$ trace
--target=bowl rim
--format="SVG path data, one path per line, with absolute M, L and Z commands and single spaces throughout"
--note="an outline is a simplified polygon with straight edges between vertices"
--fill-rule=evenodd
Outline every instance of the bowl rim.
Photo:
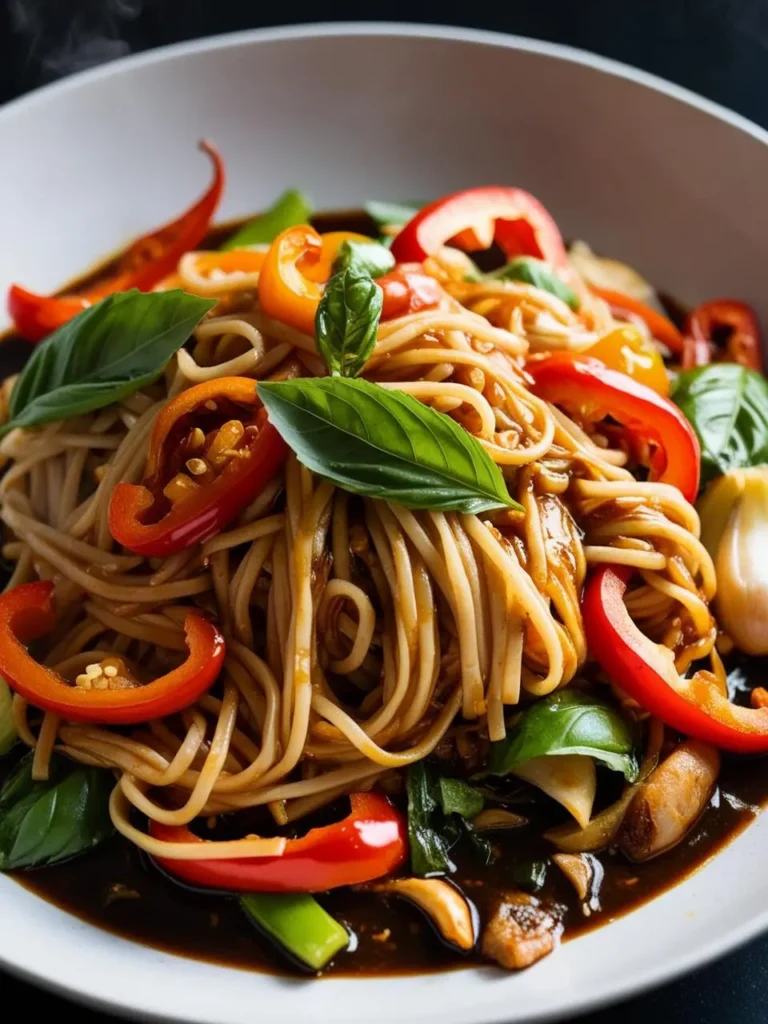
M 379 21 L 342 21 L 308 23 L 241 30 L 174 43 L 133 54 L 67 76 L 0 105 L 0 133 L 4 123 L 71 91 L 121 75 L 128 70 L 139 69 L 201 53 L 251 44 L 303 39 L 365 36 L 443 40 L 492 46 L 546 57 L 578 65 L 645 87 L 736 128 L 764 145 L 768 145 L 768 130 L 723 105 L 660 76 L 585 49 L 509 33 L 449 25 Z M 743 923 L 733 925 L 708 943 L 646 968 L 629 978 L 611 978 L 597 991 L 580 1001 L 574 1008 L 580 1015 L 672 980 L 741 946 L 768 929 L 768 907 Z M 74 1001 L 120 1016 L 150 1020 L 195 1024 L 195 1018 L 148 1008 L 138 992 L 130 1000 L 106 996 L 97 982 L 67 984 L 56 979 L 3 951 L 0 955 L 0 966 L 23 980 Z M 561 1008 L 524 1011 L 517 1024 L 555 1020 L 567 1011 Z M 482 1011 L 482 1018 L 472 1017 L 472 1024 L 504 1024 L 510 1012 L 502 1005 Z M 440 1014 L 443 1024 L 469 1024 L 469 1019 L 462 1010 Z M 347 985 L 366 978 L 349 977 L 330 981 Z

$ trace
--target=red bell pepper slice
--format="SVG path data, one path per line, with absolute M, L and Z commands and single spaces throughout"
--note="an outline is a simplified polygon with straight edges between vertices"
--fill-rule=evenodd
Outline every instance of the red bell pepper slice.
M 698 492 L 700 467 L 700 447 L 695 432 L 678 408 L 651 388 L 618 371 L 608 368 L 597 359 L 565 352 L 556 352 L 539 360 L 531 360 L 526 367 L 534 381 L 533 392 L 545 400 L 568 409 L 575 409 L 588 420 L 595 421 L 610 416 L 616 419 L 639 441 L 649 442 L 654 446 L 650 459 L 652 479 L 675 485 L 689 502 L 694 502 Z
M 436 279 L 424 273 L 420 264 L 416 263 L 399 264 L 390 272 L 376 279 L 376 283 L 383 289 L 383 303 L 381 320 L 385 321 L 439 306 L 444 296 L 443 289 Z
M 444 244 L 451 241 L 459 247 L 471 251 L 489 248 L 495 240 L 508 258 L 522 255 L 531 255 L 545 260 L 557 267 L 567 264 L 567 254 L 558 228 L 550 214 L 536 198 L 518 187 L 486 186 L 457 192 L 428 204 L 405 225 L 393 242 L 392 252 L 398 262 L 421 262 L 429 256 L 435 255 Z
M 706 365 L 712 361 L 715 346 L 715 332 L 719 329 L 729 330 L 722 357 L 725 361 L 736 363 L 758 372 L 763 372 L 763 360 L 760 331 L 756 315 L 752 307 L 740 301 L 729 299 L 717 299 L 699 305 L 686 318 L 682 364 L 683 370 Z
M 640 322 L 644 323 L 653 337 L 663 344 L 675 355 L 683 352 L 683 337 L 672 321 L 641 301 L 622 293 L 590 284 L 590 290 L 608 304 L 613 315 L 618 319 L 635 323 Z
M 406 826 L 402 816 L 385 797 L 372 792 L 351 794 L 351 813 L 341 821 L 328 826 L 313 829 L 301 838 L 288 840 L 283 854 L 278 856 L 188 860 L 155 857 L 156 862 L 171 875 L 191 885 L 237 892 L 320 892 L 339 887 L 364 883 L 394 871 L 405 861 L 407 854 Z M 203 846 L 216 844 L 196 837 L 186 826 L 168 826 L 152 820 L 150 827 L 152 838 L 167 842 L 198 842 Z
M 197 247 L 208 232 L 212 218 L 220 200 L 225 182 L 224 164 L 212 143 L 202 140 L 199 147 L 211 158 L 214 170 L 213 181 L 198 202 L 172 222 L 147 234 L 133 243 L 120 260 L 115 271 L 80 294 L 55 297 L 36 294 L 16 285 L 10 287 L 7 301 L 8 311 L 19 333 L 30 342 L 37 342 L 67 322 L 84 309 L 108 295 L 133 288 L 148 292 L 175 269 L 181 256 L 186 252 Z
M 135 724 L 175 713 L 195 702 L 215 681 L 221 669 L 225 653 L 225 642 L 219 630 L 198 611 L 189 610 L 184 625 L 189 656 L 179 667 L 147 684 L 125 689 L 86 689 L 70 684 L 54 670 L 40 664 L 28 653 L 25 644 L 51 631 L 56 623 L 53 582 L 39 581 L 18 586 L 0 596 L 0 673 L 11 688 L 34 706 L 57 714 L 68 720 L 109 724 Z
M 648 639 L 633 622 L 623 600 L 631 569 L 602 566 L 589 577 L 583 598 L 582 609 L 588 646 L 607 675 L 644 709 L 681 733 L 726 750 L 741 753 L 768 753 L 768 708 L 752 709 L 732 704 L 718 689 L 699 675 L 684 680 L 675 669 L 672 652 Z
M 109 528 L 115 540 L 129 550 L 146 556 L 163 557 L 209 539 L 234 519 L 259 493 L 286 460 L 288 448 L 267 417 L 257 395 L 256 383 L 249 378 L 227 377 L 204 382 L 183 392 L 165 406 L 156 420 L 150 441 L 144 481 L 141 485 L 119 483 L 113 492 L 109 508 Z M 220 468 L 205 463 L 205 454 L 220 426 L 228 421 L 244 419 L 246 413 L 252 419 L 246 427 L 239 447 Z M 190 493 L 174 503 L 164 495 L 164 488 L 178 474 L 188 482 Z M 183 471 L 192 459 L 209 467 L 201 476 L 185 478 Z M 206 436 L 205 446 L 191 447 L 190 436 L 196 427 Z

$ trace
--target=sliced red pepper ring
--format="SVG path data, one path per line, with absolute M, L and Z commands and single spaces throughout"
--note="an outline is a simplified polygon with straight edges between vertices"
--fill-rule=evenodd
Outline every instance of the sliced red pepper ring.
M 584 593 L 582 608 L 588 645 L 606 674 L 644 709 L 681 733 L 726 750 L 741 753 L 768 753 L 768 708 L 752 709 L 732 704 L 716 686 L 698 674 L 689 679 L 682 679 L 675 668 L 672 652 L 646 638 L 631 619 L 623 599 L 631 569 L 602 566 L 591 575 Z
M 136 724 L 175 713 L 195 702 L 215 681 L 221 669 L 225 653 L 225 642 L 217 628 L 199 612 L 191 609 L 186 616 L 184 627 L 189 654 L 184 663 L 177 668 L 145 685 L 100 689 L 71 685 L 56 671 L 40 664 L 28 653 L 25 644 L 50 632 L 56 624 L 53 583 L 48 580 L 21 585 L 0 595 L 0 674 L 12 689 L 35 707 L 58 714 L 67 720 L 114 724 Z M 117 678 L 117 685 L 127 681 Z
M 698 305 L 686 319 L 682 362 L 683 370 L 706 365 L 711 361 L 717 350 L 716 333 L 721 330 L 729 332 L 720 359 L 738 364 L 758 372 L 763 372 L 763 359 L 760 330 L 755 312 L 749 305 L 733 299 L 717 299 Z
M 681 354 L 683 350 L 683 336 L 671 320 L 639 300 L 625 294 L 590 284 L 590 290 L 607 303 L 614 317 L 633 323 L 642 323 L 647 327 L 651 335 L 674 354 Z
M 424 273 L 421 264 L 415 263 L 399 264 L 390 272 L 376 279 L 376 283 L 382 288 L 383 294 L 382 321 L 388 320 L 425 310 L 437 307 L 444 297 L 444 292 L 439 282 L 434 278 Z
M 144 481 L 141 485 L 119 483 L 112 494 L 109 510 L 109 528 L 115 540 L 129 550 L 146 556 L 163 557 L 209 539 L 227 525 L 256 497 L 285 461 L 288 448 L 267 417 L 251 378 L 226 377 L 204 382 L 189 389 L 167 403 L 156 419 L 149 446 Z
M 332 825 L 313 829 L 301 838 L 287 840 L 283 854 L 278 856 L 205 859 L 205 847 L 213 848 L 217 843 L 201 839 L 184 826 L 169 826 L 152 820 L 149 831 L 154 839 L 168 843 L 201 843 L 201 860 L 155 857 L 156 861 L 166 872 L 190 885 L 237 892 L 319 892 L 343 886 L 360 884 L 393 872 L 405 861 L 408 851 L 405 823 L 402 816 L 384 796 L 372 793 L 355 793 L 350 796 L 351 812 L 346 818 Z
M 207 233 L 224 188 L 225 176 L 223 162 L 216 148 L 204 139 L 199 146 L 211 159 L 214 169 L 213 181 L 198 202 L 172 222 L 147 234 L 134 242 L 120 260 L 115 271 L 78 295 L 46 296 L 34 293 L 13 284 L 8 293 L 8 311 L 21 336 L 32 342 L 39 341 L 52 331 L 63 325 L 88 306 L 113 293 L 134 288 L 149 292 L 155 285 L 174 271 L 181 255 L 197 247 Z
M 700 448 L 695 432 L 678 408 L 651 388 L 616 370 L 610 369 L 596 359 L 565 352 L 556 352 L 539 360 L 531 360 L 526 367 L 534 382 L 534 393 L 549 402 L 580 413 L 586 420 L 595 421 L 611 416 L 631 432 L 638 441 L 650 442 L 654 447 L 650 457 L 651 478 L 675 486 L 689 502 L 694 502 L 698 492 L 700 467 Z
M 518 187 L 486 186 L 457 192 L 428 204 L 405 225 L 393 242 L 392 252 L 398 262 L 420 262 L 436 253 L 448 242 L 470 251 L 489 248 L 495 240 L 508 258 L 521 255 L 530 255 L 546 260 L 554 266 L 564 266 L 567 262 L 566 250 L 558 228 L 548 211 L 536 198 Z

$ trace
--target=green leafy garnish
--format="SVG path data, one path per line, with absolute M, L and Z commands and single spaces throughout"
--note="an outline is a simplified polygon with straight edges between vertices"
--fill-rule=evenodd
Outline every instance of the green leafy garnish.
M 395 265 L 395 260 L 388 248 L 376 241 L 364 242 L 346 240 L 341 246 L 333 265 L 334 274 L 349 269 L 362 273 L 366 273 L 371 277 L 376 278 L 389 272 Z
M 375 345 L 378 325 L 381 314 L 383 301 L 382 289 L 373 282 L 369 271 L 350 266 L 331 276 L 318 306 L 315 321 L 316 345 L 331 374 L 335 376 L 354 377 L 361 372 Z
M 336 377 L 260 383 L 258 390 L 274 425 L 305 466 L 350 492 L 386 500 L 417 509 L 458 510 L 469 514 L 500 508 L 520 508 L 509 495 L 502 474 L 478 441 L 448 416 L 431 409 L 410 396 L 364 380 Z
M 370 201 L 365 204 L 365 211 L 380 227 L 386 225 L 403 225 L 409 221 L 419 212 L 420 206 L 382 201 Z
M 438 796 L 443 813 L 447 815 L 455 813 L 466 819 L 472 819 L 483 810 L 485 800 L 482 794 L 477 789 L 461 779 L 441 777 L 438 786 Z
M 305 195 L 294 188 L 283 193 L 271 208 L 244 224 L 221 246 L 222 251 L 249 246 L 271 243 L 278 234 L 290 227 L 308 222 L 312 214 L 312 205 Z
M 179 290 L 146 294 L 135 290 L 112 295 L 79 314 L 36 346 L 11 393 L 8 422 L 0 428 L 0 436 L 15 428 L 27 428 L 76 417 L 117 402 L 157 379 L 174 353 L 183 345 L 207 311 L 215 305 L 215 301 L 200 298 Z
M 462 780 L 438 776 L 432 764 L 428 762 L 418 762 L 408 768 L 407 779 L 409 844 L 412 870 L 416 876 L 425 877 L 453 873 L 456 867 L 450 856 L 450 850 L 465 837 L 482 861 L 489 863 L 491 856 L 491 845 L 477 835 L 469 820 L 484 807 L 484 799 L 480 793 Z
M 733 363 L 720 363 L 680 373 L 674 382 L 671 397 L 693 426 L 701 444 L 701 469 L 702 485 L 734 468 L 747 468 L 768 462 L 768 382 L 761 374 Z
M 0 756 L 8 752 L 15 743 L 18 737 L 12 718 L 12 694 L 5 680 L 0 677 Z
M 115 781 L 109 772 L 91 767 L 77 766 L 57 754 L 51 758 L 49 781 L 35 782 L 31 775 L 33 756 L 30 752 L 6 780 L 0 792 L 0 870 L 37 867 L 57 863 L 85 852 L 111 836 L 114 831 L 109 815 L 108 802 Z
M 628 781 L 635 782 L 639 771 L 632 732 L 626 720 L 611 706 L 579 691 L 566 689 L 539 700 L 524 712 L 503 741 L 492 744 L 490 774 L 506 775 L 525 763 L 541 756 L 575 754 L 587 755 L 605 764 L 614 771 L 622 772 Z
M 512 868 L 510 875 L 513 882 L 521 888 L 532 893 L 539 891 L 545 884 L 547 872 L 547 862 L 543 860 L 535 860 L 516 864 Z
M 578 310 L 580 303 L 576 294 L 548 265 L 545 261 L 529 256 L 521 256 L 513 260 L 501 268 L 488 275 L 490 278 L 523 282 L 551 293 L 569 305 L 571 309 Z

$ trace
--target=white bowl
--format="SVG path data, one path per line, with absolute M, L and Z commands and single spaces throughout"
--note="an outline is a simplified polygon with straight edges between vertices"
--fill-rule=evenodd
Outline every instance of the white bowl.
M 315 26 L 260 31 L 189 43 L 111 64 L 42 90 L 1 110 L 0 295 L 13 280 L 41 290 L 53 289 L 97 258 L 178 211 L 205 183 L 209 168 L 193 147 L 198 136 L 212 137 L 226 158 L 229 180 L 222 217 L 256 210 L 289 184 L 307 189 L 320 207 L 354 207 L 367 198 L 427 198 L 473 184 L 508 183 L 527 187 L 545 203 L 569 237 L 585 237 L 599 250 L 621 257 L 685 302 L 729 293 L 751 302 L 768 322 L 765 268 L 768 261 L 768 135 L 744 119 L 665 82 L 587 53 L 518 38 L 461 30 L 367 24 Z M 482 969 L 395 979 L 294 982 L 182 959 L 102 933 L 33 896 L 6 877 L 0 877 L 0 963 L 40 982 L 115 1010 L 208 1024 L 341 1022 L 470 1024 L 542 1020 L 617 998 L 701 964 L 768 927 L 768 876 L 764 869 L 768 822 L 760 820 L 698 874 L 644 908 L 572 942 L 532 969 L 513 976 Z

